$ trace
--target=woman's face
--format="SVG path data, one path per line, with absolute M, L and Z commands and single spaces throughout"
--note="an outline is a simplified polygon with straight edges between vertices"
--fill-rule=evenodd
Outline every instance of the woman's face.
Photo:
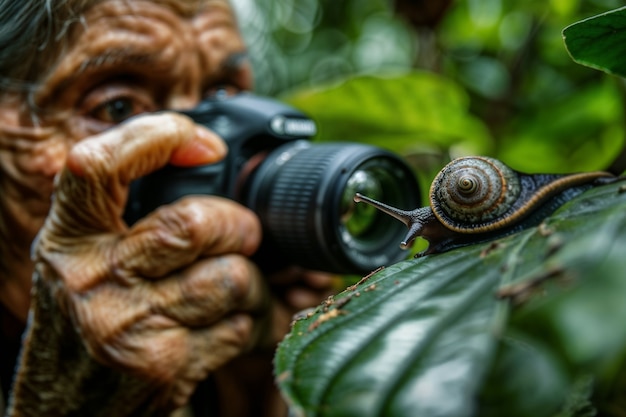
M 2 197 L 0 201 L 1 239 L 14 247 L 28 248 L 48 212 L 54 175 L 62 168 L 69 148 L 78 141 L 115 125 L 134 115 L 166 109 L 184 109 L 194 107 L 202 98 L 210 96 L 219 90 L 234 92 L 251 88 L 251 74 L 245 51 L 232 11 L 226 1 L 134 0 L 105 0 L 92 7 L 70 30 L 68 46 L 50 67 L 50 71 L 28 105 L 22 97 L 8 97 L 0 103 L 0 182 Z

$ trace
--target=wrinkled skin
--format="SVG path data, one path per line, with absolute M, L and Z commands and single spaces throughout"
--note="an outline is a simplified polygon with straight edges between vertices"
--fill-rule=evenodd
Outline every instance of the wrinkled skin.
M 83 22 L 70 27 L 69 45 L 34 94 L 35 113 L 20 94 L 6 94 L 0 103 L 1 268 L 0 301 L 16 320 L 24 322 L 31 304 L 32 321 L 13 395 L 11 415 L 60 415 L 77 410 L 82 415 L 165 415 L 186 403 L 199 381 L 214 371 L 218 383 L 225 382 L 220 394 L 240 396 L 236 362 L 223 366 L 241 353 L 264 347 L 267 354 L 246 359 L 269 362 L 273 345 L 286 331 L 291 313 L 318 302 L 329 291 L 329 276 L 295 270 L 266 279 L 247 258 L 259 245 L 262 233 L 256 215 L 236 203 L 216 197 L 189 197 L 154 212 L 129 229 L 121 219 L 130 181 L 169 163 L 185 167 L 217 161 L 228 151 L 217 135 L 172 112 L 138 115 L 161 110 L 190 108 L 218 89 L 235 92 L 251 88 L 251 73 L 231 10 L 225 2 L 214 0 L 201 7 L 198 1 L 142 1 L 106 0 L 86 11 Z M 260 415 L 258 410 L 239 405 L 221 409 L 222 415 Z M 259 392 L 258 381 L 271 382 L 271 367 L 265 366 L 263 379 L 245 378 Z M 64 374 L 58 358 L 70 359 L 74 372 Z M 279 415 L 285 408 L 274 403 L 267 415 Z M 29 295 L 33 270 L 36 284 L 32 304 Z M 286 288 L 279 302 L 272 293 L 276 287 Z M 38 233 L 32 262 L 29 257 L 31 244 Z M 103 388 L 103 381 L 113 381 L 110 393 Z M 262 399 L 276 400 L 275 392 Z

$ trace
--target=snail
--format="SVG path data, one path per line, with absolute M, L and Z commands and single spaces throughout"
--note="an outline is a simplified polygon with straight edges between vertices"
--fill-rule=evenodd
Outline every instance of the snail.
M 613 174 L 602 171 L 571 174 L 526 174 L 516 171 L 494 158 L 476 156 L 459 158 L 452 161 L 439 172 L 431 184 L 429 196 L 430 206 L 407 211 L 396 208 L 357 193 L 354 198 L 354 202 L 364 202 L 405 223 L 409 230 L 400 247 L 407 250 L 419 235 L 429 242 L 429 247 L 415 256 L 441 252 L 463 245 L 486 240 L 512 233 L 537 224 L 564 203 L 594 185 L 610 182 L 617 178 Z

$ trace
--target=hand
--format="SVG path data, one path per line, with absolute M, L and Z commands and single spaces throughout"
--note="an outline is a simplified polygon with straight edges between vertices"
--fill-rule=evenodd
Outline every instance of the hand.
M 266 307 L 267 297 L 259 272 L 245 257 L 253 253 L 261 240 L 260 224 L 252 212 L 233 202 L 215 197 L 190 197 L 168 206 L 161 207 L 129 229 L 121 219 L 126 202 L 128 183 L 166 164 L 191 165 L 214 162 L 225 154 L 225 145 L 215 136 L 183 116 L 166 113 L 139 117 L 97 136 L 78 143 L 71 151 L 66 167 L 58 179 L 51 212 L 37 240 L 35 250 L 36 272 L 58 304 L 63 316 L 59 320 L 71 319 L 89 354 L 102 364 L 134 375 L 156 387 L 153 399 L 167 409 L 176 408 L 187 401 L 197 382 L 241 352 L 252 342 L 253 316 Z
M 286 416 L 288 413 L 286 404 L 275 386 L 272 363 L 277 343 L 283 339 L 290 329 L 295 314 L 317 306 L 330 295 L 345 287 L 345 278 L 327 273 L 306 270 L 293 266 L 274 273 L 266 277 L 272 293 L 271 314 L 271 331 L 267 331 L 255 350 L 237 358 L 215 372 L 214 377 L 221 402 L 228 405 L 219 410 L 219 415 L 225 417 L 241 417 L 253 415 L 260 417 Z M 243 397 L 247 401 L 240 401 Z

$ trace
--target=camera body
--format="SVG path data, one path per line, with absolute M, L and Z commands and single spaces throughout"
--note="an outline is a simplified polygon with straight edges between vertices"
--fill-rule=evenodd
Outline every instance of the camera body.
M 250 161 L 282 145 L 299 140 L 309 140 L 316 132 L 316 126 L 314 122 L 296 110 L 277 101 L 244 93 L 234 96 L 205 100 L 197 107 L 189 111 L 181 112 L 214 132 L 227 143 L 228 151 L 226 158 L 219 162 L 192 168 L 182 168 L 168 166 L 148 176 L 138 180 L 132 184 L 125 219 L 132 224 L 160 205 L 170 203 L 184 196 L 192 194 L 219 195 L 240 201 L 242 174 Z
M 351 143 L 314 144 L 310 141 L 316 132 L 316 124 L 302 113 L 279 101 L 246 93 L 233 96 L 213 98 L 203 101 L 194 110 L 182 112 L 221 136 L 229 148 L 227 156 L 221 162 L 188 168 L 168 166 L 132 182 L 124 218 L 128 224 L 132 224 L 163 204 L 169 204 L 186 195 L 215 195 L 230 198 L 252 209 L 260 218 L 264 234 L 263 241 L 255 259 L 265 271 L 292 264 L 308 268 L 338 273 L 366 273 L 378 267 L 399 261 L 406 256 L 396 245 L 405 233 L 404 226 L 374 212 L 366 212 L 368 206 L 355 204 L 351 199 L 356 192 L 376 195 L 401 207 L 412 208 L 419 204 L 418 186 L 410 168 L 396 155 L 376 147 Z

